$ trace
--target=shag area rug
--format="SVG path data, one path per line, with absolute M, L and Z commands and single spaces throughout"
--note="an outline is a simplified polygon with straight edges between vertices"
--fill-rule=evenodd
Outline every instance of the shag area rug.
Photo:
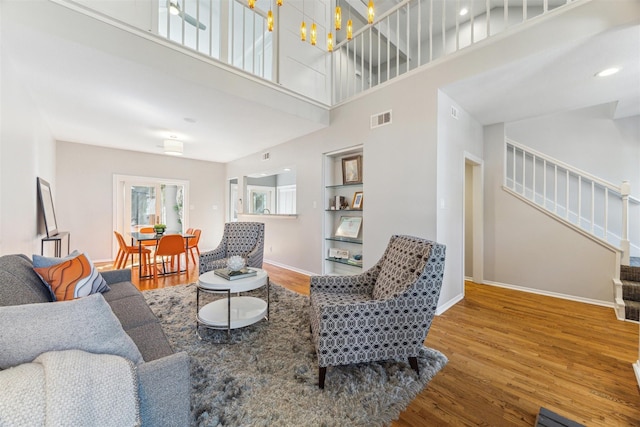
M 269 322 L 263 320 L 251 326 L 232 331 L 231 338 L 227 339 L 226 332 L 200 328 L 203 340 L 198 339 L 195 332 L 196 302 L 196 286 L 192 284 L 142 292 L 160 322 L 175 351 L 185 351 L 191 356 L 192 406 L 192 425 L 204 426 L 388 426 L 447 362 L 447 358 L 439 352 L 425 347 L 419 358 L 420 375 L 410 368 L 407 361 L 389 361 L 327 368 L 325 391 L 318 388 L 318 370 L 316 354 L 310 337 L 308 311 L 309 298 L 271 284 L 271 301 Z M 206 294 L 201 293 L 201 307 L 207 300 Z M 256 296 L 265 294 L 263 290 L 257 290 Z

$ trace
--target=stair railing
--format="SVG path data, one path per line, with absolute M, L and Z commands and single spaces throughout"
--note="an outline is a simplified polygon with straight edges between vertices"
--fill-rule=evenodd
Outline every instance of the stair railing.
M 628 265 L 632 247 L 640 249 L 639 240 L 630 241 L 630 219 L 639 215 L 630 215 L 630 207 L 637 209 L 640 205 L 640 201 L 630 196 L 630 185 L 628 181 L 616 185 L 516 142 L 507 138 L 505 142 L 504 159 L 504 188 L 549 214 L 570 224 L 591 237 L 620 251 L 622 256 L 621 262 Z

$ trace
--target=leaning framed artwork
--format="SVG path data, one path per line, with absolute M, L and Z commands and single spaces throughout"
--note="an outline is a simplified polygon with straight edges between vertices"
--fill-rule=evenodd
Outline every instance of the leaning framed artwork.
M 51 189 L 48 182 L 41 178 L 37 178 L 37 189 L 41 210 L 44 220 L 47 237 L 51 237 L 58 234 L 57 223 L 55 213 Z
M 362 223 L 362 217 L 356 217 L 344 216 L 340 218 L 340 222 L 335 234 L 336 237 L 343 237 L 357 239 L 359 234 Z
M 356 156 L 346 157 L 342 159 L 342 166 L 343 184 L 358 184 L 362 183 L 362 158 L 361 154 Z
M 352 209 L 362 209 L 363 201 L 363 192 L 361 191 L 359 192 L 355 192 L 352 203 Z

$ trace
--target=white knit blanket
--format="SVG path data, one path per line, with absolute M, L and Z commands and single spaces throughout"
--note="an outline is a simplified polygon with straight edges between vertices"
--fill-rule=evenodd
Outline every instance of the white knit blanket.
M 0 372 L 0 426 L 118 426 L 140 426 L 137 372 L 133 363 L 119 356 L 89 353 L 78 350 L 44 352 L 31 363 L 27 363 Z

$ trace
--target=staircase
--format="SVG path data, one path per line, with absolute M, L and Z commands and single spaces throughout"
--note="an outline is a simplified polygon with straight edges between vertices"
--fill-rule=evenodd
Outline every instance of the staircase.
M 612 251 L 616 254 L 620 268 L 613 279 L 614 291 L 614 305 L 618 320 L 640 321 L 640 242 L 639 236 L 640 201 L 630 196 L 630 187 L 628 181 L 618 185 L 610 183 L 532 149 L 507 138 L 505 144 L 504 189 L 550 216 Z
M 620 279 L 622 290 L 622 298 L 624 302 L 624 315 L 626 320 L 639 321 L 640 319 L 640 258 L 632 257 L 630 261 L 630 265 L 621 265 L 620 270 Z

